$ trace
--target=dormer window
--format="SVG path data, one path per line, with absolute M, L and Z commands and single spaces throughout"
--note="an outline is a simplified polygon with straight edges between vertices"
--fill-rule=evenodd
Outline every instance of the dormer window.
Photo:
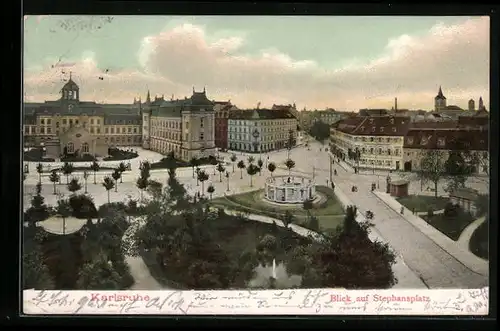
M 421 145 L 426 145 L 428 142 L 429 138 L 427 137 L 422 137 L 421 141 Z
M 396 131 L 396 127 L 393 127 L 392 130 L 395 134 L 397 130 Z
M 440 147 L 444 147 L 445 145 L 445 138 L 441 137 L 439 139 L 438 137 L 437 145 Z
M 394 118 L 391 118 L 390 121 L 391 124 L 394 124 Z
M 414 141 L 413 137 L 408 137 L 407 139 L 407 143 L 410 145 L 412 145 Z
M 374 127 L 372 127 L 372 132 L 375 132 L 376 128 Z
M 380 132 L 384 132 L 384 127 L 380 127 Z
M 364 131 L 365 127 L 363 125 L 361 128 L 361 131 Z
M 373 124 L 373 118 L 370 119 L 370 124 Z

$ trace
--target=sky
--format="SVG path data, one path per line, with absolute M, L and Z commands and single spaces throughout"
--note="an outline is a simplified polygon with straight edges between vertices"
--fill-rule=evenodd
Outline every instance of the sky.
M 275 104 L 296 104 L 298 109 L 318 109 L 331 108 L 348 111 L 355 111 L 362 108 L 391 108 L 398 98 L 398 108 L 415 109 L 432 109 L 440 85 L 449 103 L 465 108 L 469 99 L 478 100 L 481 95 L 489 110 L 489 17 L 333 16 L 46 16 L 24 16 L 24 98 L 27 103 L 58 99 L 60 89 L 71 73 L 72 79 L 80 86 L 80 99 L 105 103 L 132 103 L 135 98 L 145 100 L 148 89 L 152 97 L 164 95 L 165 99 L 189 97 L 194 89 L 201 91 L 204 87 L 210 100 L 229 101 L 241 108 L 269 107 Z

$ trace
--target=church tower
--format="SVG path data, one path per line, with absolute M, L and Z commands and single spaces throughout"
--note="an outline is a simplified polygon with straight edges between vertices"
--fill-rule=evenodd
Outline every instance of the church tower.
M 439 90 L 437 95 L 435 98 L 435 111 L 439 111 L 445 109 L 446 107 L 446 98 L 443 94 L 441 86 L 440 85 Z
M 60 92 L 61 94 L 61 100 L 71 101 L 75 101 L 78 102 L 79 100 L 79 88 L 77 84 L 72 80 L 72 74 L 70 71 L 70 77 L 68 81 L 62 88 Z
M 482 97 L 480 97 L 479 100 L 478 110 L 483 110 L 485 109 Z
M 475 109 L 475 101 L 472 99 L 470 99 L 468 103 L 468 110 L 470 111 L 474 111 Z

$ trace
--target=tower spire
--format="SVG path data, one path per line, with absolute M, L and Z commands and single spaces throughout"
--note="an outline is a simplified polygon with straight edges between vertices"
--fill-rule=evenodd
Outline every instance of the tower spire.
M 149 89 L 148 89 L 146 101 L 146 103 L 150 103 L 151 101 L 150 97 L 150 93 Z

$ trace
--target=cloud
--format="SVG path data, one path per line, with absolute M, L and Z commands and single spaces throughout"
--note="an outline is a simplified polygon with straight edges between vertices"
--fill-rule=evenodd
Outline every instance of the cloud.
M 180 24 L 165 31 L 144 38 L 136 56 L 142 70 L 122 70 L 108 73 L 104 80 L 97 79 L 102 74 L 92 54 L 87 54 L 72 69 L 86 99 L 107 100 L 111 102 L 130 102 L 132 97 L 140 94 L 144 95 L 148 86 L 154 93 L 180 96 L 189 95 L 193 85 L 200 89 L 205 85 L 210 98 L 225 100 L 230 99 L 241 107 L 253 107 L 260 101 L 264 107 L 277 103 L 297 103 L 298 107 L 317 108 L 357 109 L 367 107 L 391 107 L 396 96 L 400 107 L 431 109 L 438 86 L 442 85 L 449 102 L 465 108 L 468 99 L 482 96 L 487 106 L 489 97 L 489 17 L 477 17 L 456 25 L 437 24 L 423 36 L 404 35 L 388 41 L 383 54 L 369 62 L 353 62 L 340 69 L 333 70 L 323 67 L 312 60 L 296 60 L 276 49 L 263 50 L 257 55 L 247 55 L 239 52 L 246 41 L 241 37 L 226 37 L 211 41 L 202 27 L 191 24 Z M 60 79 L 55 78 L 58 74 L 52 70 L 25 72 L 25 84 L 26 96 L 31 100 L 42 97 L 48 99 L 53 87 L 61 85 Z

